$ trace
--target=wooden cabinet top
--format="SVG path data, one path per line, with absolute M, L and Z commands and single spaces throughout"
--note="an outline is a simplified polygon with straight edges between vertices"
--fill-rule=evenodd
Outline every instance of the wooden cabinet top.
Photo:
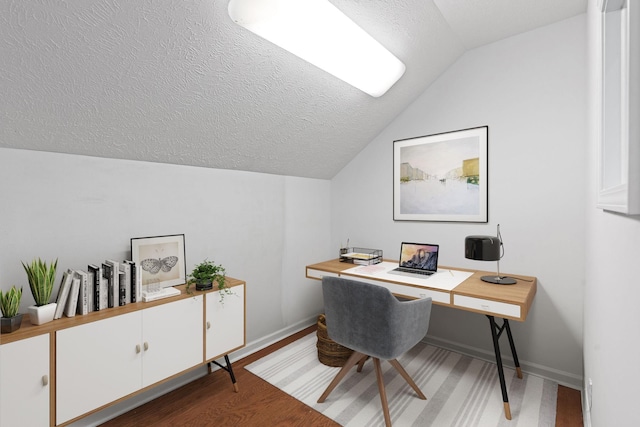
M 24 314 L 20 328 L 14 332 L 0 335 L 0 344 L 6 344 L 39 335 L 46 334 L 60 330 L 84 324 L 101 320 L 123 314 L 145 309 L 202 294 L 217 291 L 217 286 L 208 291 L 196 291 L 195 286 L 191 286 L 189 294 L 186 290 L 186 284 L 174 286 L 181 291 L 180 295 L 161 299 L 149 302 L 138 302 L 93 312 L 86 315 L 76 315 L 72 317 L 64 317 L 52 321 L 42 325 L 34 325 L 30 323 L 28 314 Z M 229 277 L 226 277 L 226 286 L 231 287 L 247 284 L 241 280 Z

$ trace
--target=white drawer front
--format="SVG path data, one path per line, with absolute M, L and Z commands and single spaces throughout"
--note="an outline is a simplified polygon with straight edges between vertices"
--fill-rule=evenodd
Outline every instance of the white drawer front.
M 521 317 L 521 313 L 520 306 L 514 304 L 510 304 L 489 300 L 482 299 L 459 295 L 454 295 L 454 305 L 457 306 L 469 308 L 482 311 L 499 316 L 505 316 L 519 318 Z
M 307 271 L 307 277 L 310 278 L 315 279 L 319 279 L 321 280 L 323 276 L 332 277 L 339 277 L 339 275 L 338 274 L 324 271 L 313 269 L 308 268 L 306 271 Z
M 393 293 L 397 295 L 402 295 L 415 298 L 417 299 L 431 297 L 433 302 L 437 302 L 449 305 L 450 303 L 450 296 L 448 292 L 443 292 L 425 288 L 420 288 L 411 286 L 395 284 L 393 283 L 369 279 L 359 276 L 357 277 L 344 275 L 341 277 L 348 279 L 359 281 L 385 287 Z

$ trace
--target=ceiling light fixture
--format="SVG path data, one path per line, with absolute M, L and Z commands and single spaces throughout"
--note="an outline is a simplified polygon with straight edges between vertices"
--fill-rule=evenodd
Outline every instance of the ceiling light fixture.
M 403 74 L 406 68 L 403 63 L 327 0 L 231 0 L 228 5 L 228 12 L 231 19 L 239 25 L 374 97 L 382 96 Z

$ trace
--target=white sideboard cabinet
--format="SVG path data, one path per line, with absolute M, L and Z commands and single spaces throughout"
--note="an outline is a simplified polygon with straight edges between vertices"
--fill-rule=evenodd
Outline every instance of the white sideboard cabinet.
M 49 426 L 50 412 L 50 357 L 49 353 L 50 345 L 48 333 L 36 336 L 0 346 L 0 426 Z
M 184 285 L 176 287 L 182 291 L 180 295 L 147 303 L 141 302 L 99 311 L 82 316 L 66 317 L 38 326 L 30 325 L 27 315 L 20 329 L 10 334 L 3 334 L 0 343 L 0 426 L 24 425 L 35 426 L 64 426 L 165 381 L 224 356 L 228 364 L 228 354 L 246 345 L 245 282 L 227 277 L 227 284 L 234 294 L 225 296 L 224 304 L 220 304 L 220 296 L 217 290 L 187 293 Z M 237 390 L 232 367 L 219 365 L 229 371 L 233 387 Z

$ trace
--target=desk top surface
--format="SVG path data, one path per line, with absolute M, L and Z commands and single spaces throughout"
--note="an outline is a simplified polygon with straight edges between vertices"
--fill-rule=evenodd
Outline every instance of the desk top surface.
M 397 279 L 388 274 L 380 275 L 376 277 L 368 274 L 358 274 L 357 265 L 346 263 L 335 259 L 307 266 L 307 278 L 319 278 L 309 274 L 310 269 L 342 276 L 351 276 L 355 278 L 366 278 L 385 283 L 406 287 L 429 290 L 438 293 L 448 293 L 449 299 L 443 301 L 433 300 L 437 304 L 487 314 L 496 314 L 480 308 L 462 306 L 462 301 L 468 298 L 478 300 L 478 307 L 485 307 L 480 302 L 488 301 L 518 306 L 520 310 L 519 315 L 505 315 L 501 317 L 524 321 L 534 298 L 537 288 L 537 278 L 530 276 L 503 274 L 517 279 L 517 283 L 513 285 L 498 285 L 481 281 L 482 276 L 495 276 L 495 272 L 470 270 L 462 268 L 439 266 L 439 271 L 467 272 L 471 275 L 450 289 L 437 286 L 429 286 L 429 281 L 409 283 L 403 280 Z M 397 265 L 397 261 L 390 261 Z M 397 295 L 397 291 L 391 290 Z

